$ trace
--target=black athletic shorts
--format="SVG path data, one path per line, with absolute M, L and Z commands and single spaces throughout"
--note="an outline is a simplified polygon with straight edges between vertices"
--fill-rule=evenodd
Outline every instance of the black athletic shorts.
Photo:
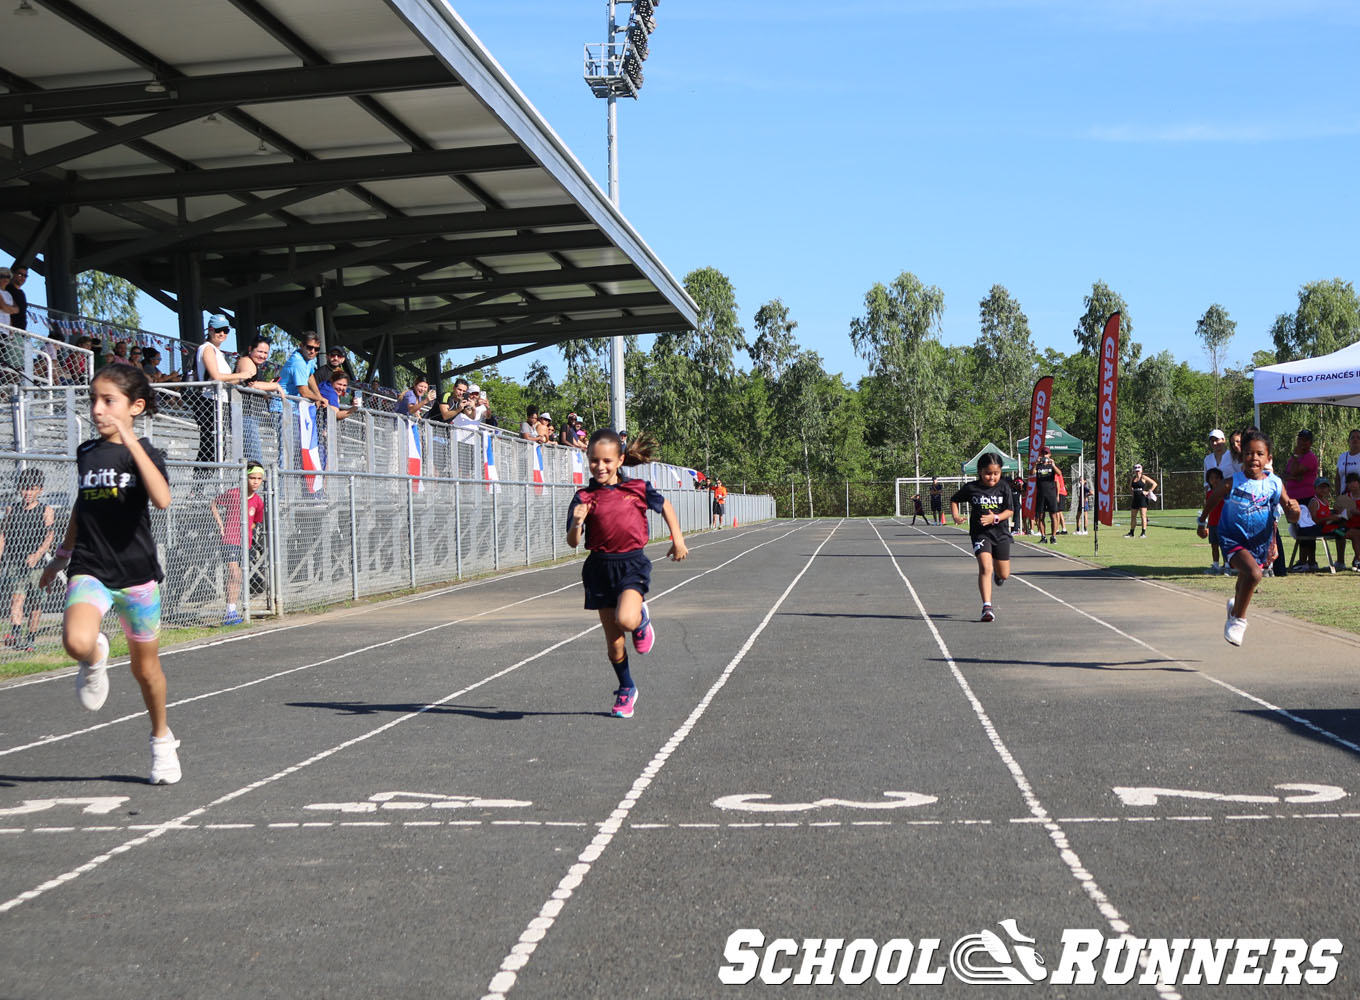
M 630 589 L 638 591 L 644 598 L 650 587 L 651 561 L 642 550 L 624 553 L 591 553 L 583 563 L 581 574 L 585 592 L 584 609 L 616 608 L 622 592 Z
M 1002 533 L 998 535 L 984 533 L 972 536 L 972 547 L 975 555 L 984 552 L 991 554 L 994 560 L 1003 561 L 1009 561 L 1011 548 L 1011 537 L 1009 533 Z
M 1130 506 L 1132 510 L 1148 508 L 1150 505 L 1145 493 L 1135 492 L 1131 496 Z
M 1060 509 L 1056 485 L 1048 489 L 1040 487 L 1037 492 L 1035 504 L 1036 514 L 1041 516 L 1046 513 L 1058 513 Z

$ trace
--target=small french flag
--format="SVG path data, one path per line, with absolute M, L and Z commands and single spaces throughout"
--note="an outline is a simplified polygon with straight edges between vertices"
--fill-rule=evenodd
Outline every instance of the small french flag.
M 576 485 L 585 485 L 585 459 L 583 453 L 578 450 L 574 450 L 572 454 L 572 482 Z
M 316 405 L 308 401 L 302 401 L 298 403 L 299 438 L 301 465 L 304 470 L 311 472 L 323 471 L 319 442 Z M 304 478 L 308 492 L 317 493 L 322 490 L 322 476 L 306 476 Z
M 423 463 L 422 443 L 418 421 L 408 421 L 408 448 L 407 459 L 408 473 L 413 479 L 411 487 L 413 492 L 422 492 L 424 488 L 422 479 Z
M 543 454 L 541 445 L 535 445 L 533 452 L 533 459 L 532 480 L 535 485 L 535 495 L 542 495 L 543 491 L 544 475 L 544 465 Z
M 499 476 L 495 463 L 494 444 L 494 435 L 488 431 L 483 431 L 484 471 L 484 478 L 487 483 L 488 492 L 497 493 L 500 489 L 498 484 Z

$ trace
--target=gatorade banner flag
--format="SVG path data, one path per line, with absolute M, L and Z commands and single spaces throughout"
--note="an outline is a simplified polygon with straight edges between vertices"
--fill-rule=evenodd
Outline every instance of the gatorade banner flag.
M 1098 360 L 1098 423 L 1096 488 L 1097 522 L 1108 527 L 1112 526 L 1115 506 L 1115 448 L 1117 424 L 1118 366 L 1120 346 L 1120 313 L 1116 312 L 1107 321 L 1102 338 Z
M 534 491 L 536 495 L 543 495 L 544 471 L 544 463 L 542 445 L 535 445 L 533 451 L 533 457 L 532 480 L 534 484 Z
M 573 450 L 571 457 L 572 461 L 572 483 L 579 486 L 585 485 L 585 470 L 586 466 L 584 453 L 578 450 Z
M 422 445 L 418 421 L 407 421 L 407 459 L 408 473 L 413 479 L 411 486 L 412 492 L 418 493 L 423 491 L 422 470 L 423 462 Z
M 482 431 L 484 460 L 484 478 L 487 484 L 488 493 L 498 493 L 500 489 L 498 481 L 499 475 L 495 464 L 494 443 L 494 435 L 488 431 Z
M 1044 376 L 1037 381 L 1033 389 L 1030 419 L 1030 431 L 1028 445 L 1028 461 L 1031 469 L 1038 460 L 1040 450 L 1045 444 L 1048 417 L 1052 395 L 1053 380 L 1052 376 Z M 1023 502 L 1023 511 L 1025 519 L 1033 519 L 1035 510 L 1037 486 L 1035 477 L 1031 474 L 1027 478 L 1026 492 Z
M 317 423 L 318 413 L 316 405 L 308 401 L 298 402 L 299 439 L 301 467 L 308 472 L 323 472 L 323 466 L 319 443 L 319 436 Z M 305 476 L 304 480 L 308 491 L 314 494 L 322 490 L 322 476 Z

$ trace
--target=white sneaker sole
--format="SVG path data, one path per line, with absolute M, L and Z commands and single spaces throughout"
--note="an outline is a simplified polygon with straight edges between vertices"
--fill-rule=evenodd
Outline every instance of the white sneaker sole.
M 109 689 L 107 674 L 107 664 L 109 653 L 109 644 L 105 635 L 101 632 L 96 640 L 96 660 L 92 663 L 80 662 L 76 677 L 76 688 L 79 701 L 84 708 L 90 711 L 98 711 L 106 701 Z
M 182 772 L 177 753 L 180 742 L 171 735 L 167 743 L 160 743 L 153 737 L 151 741 L 152 751 L 152 766 L 148 779 L 151 785 L 165 785 L 177 783 L 181 780 Z M 157 749 L 158 744 L 162 749 L 158 760 Z

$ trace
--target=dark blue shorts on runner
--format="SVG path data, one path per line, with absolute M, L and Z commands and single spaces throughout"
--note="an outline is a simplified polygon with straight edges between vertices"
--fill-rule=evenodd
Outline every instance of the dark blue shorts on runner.
M 626 590 L 635 590 L 645 597 L 650 587 L 651 561 L 642 550 L 623 553 L 591 553 L 582 565 L 582 580 L 585 590 L 585 609 L 617 608 L 620 595 Z

